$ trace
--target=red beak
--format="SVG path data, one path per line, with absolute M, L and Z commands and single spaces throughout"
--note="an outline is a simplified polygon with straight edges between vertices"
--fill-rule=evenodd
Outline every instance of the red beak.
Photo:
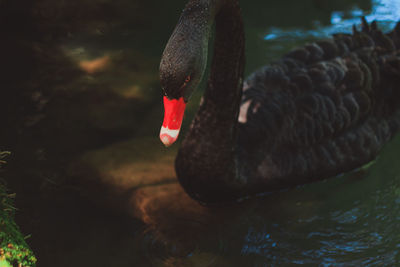
M 165 95 L 163 99 L 164 101 L 164 120 L 161 129 L 160 134 L 160 138 L 162 142 L 163 142 L 165 146 L 169 146 L 173 144 L 177 140 L 181 126 L 186 105 L 185 101 L 182 97 L 177 100 L 175 99 L 169 100 Z

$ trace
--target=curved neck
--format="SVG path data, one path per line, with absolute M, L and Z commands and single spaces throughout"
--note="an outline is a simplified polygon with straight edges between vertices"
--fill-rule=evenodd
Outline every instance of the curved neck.
M 221 134 L 224 139 L 230 139 L 230 147 L 235 143 L 237 120 L 241 96 L 241 92 L 245 60 L 244 46 L 245 42 L 243 24 L 241 15 L 239 5 L 237 0 L 192 0 L 188 4 L 183 12 L 183 18 L 187 12 L 192 12 L 202 6 L 202 10 L 208 11 L 208 13 L 201 12 L 200 18 L 207 20 L 207 25 L 211 25 L 215 23 L 215 31 L 214 52 L 212 60 L 210 74 L 205 92 L 202 100 L 193 126 L 191 130 L 191 134 L 200 135 L 196 138 L 207 138 L 207 142 L 211 141 L 204 132 L 213 132 L 214 140 L 218 140 L 215 131 L 216 128 L 221 129 Z M 196 128 L 202 131 L 198 134 Z M 197 23 L 204 25 L 201 20 Z M 223 133 L 224 129 L 228 133 Z
M 225 1 L 216 1 L 221 3 L 215 17 L 215 31 L 216 33 L 214 45 L 214 53 L 212 61 L 211 70 L 207 88 L 204 98 L 210 101 L 216 101 L 221 106 L 220 110 L 228 110 L 230 117 L 234 117 L 229 111 L 235 110 L 238 111 L 239 103 L 241 96 L 242 81 L 245 62 L 244 48 L 245 42 L 243 24 L 239 6 L 237 0 L 227 0 Z M 234 121 L 237 121 L 237 115 Z
M 184 11 L 182 17 L 184 17 L 187 10 L 191 12 L 193 7 L 204 5 L 202 11 L 207 10 L 209 14 L 203 17 L 209 20 L 207 25 L 215 24 L 216 33 L 214 45 L 214 52 L 208 84 L 196 116 L 178 154 L 176 162 L 176 169 L 179 180 L 190 195 L 192 187 L 198 196 L 192 196 L 196 198 L 209 198 L 223 197 L 221 190 L 232 193 L 236 191 L 229 187 L 236 184 L 235 180 L 239 183 L 236 163 L 236 152 L 237 120 L 241 96 L 242 80 L 245 60 L 244 51 L 244 35 L 243 24 L 237 0 L 194 0 L 189 2 Z M 201 196 L 202 187 L 205 195 Z

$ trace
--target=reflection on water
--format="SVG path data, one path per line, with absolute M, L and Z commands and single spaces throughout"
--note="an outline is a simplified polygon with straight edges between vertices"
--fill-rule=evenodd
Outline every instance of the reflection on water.
M 148 260 L 161 266 L 161 262 L 169 266 L 192 266 L 193 262 L 206 262 L 212 266 L 264 266 L 288 264 L 321 264 L 325 266 L 346 264 L 354 266 L 379 265 L 391 265 L 399 260 L 399 242 L 400 234 L 397 229 L 400 222 L 400 168 L 389 163 L 398 153 L 400 137 L 391 143 L 373 166 L 368 169 L 346 175 L 340 178 L 287 191 L 229 206 L 204 208 L 190 199 L 175 185 L 168 185 L 163 187 L 139 190 L 141 197 L 133 196 L 134 201 L 138 201 L 140 211 L 136 214 L 144 220 L 148 227 L 148 231 L 143 238 L 144 248 Z
M 400 219 L 400 167 L 396 165 L 400 141 L 400 136 L 388 144 L 379 159 L 368 168 L 327 181 L 223 206 L 204 207 L 188 197 L 176 181 L 173 162 L 178 145 L 166 150 L 157 139 L 162 115 L 161 100 L 157 74 L 160 55 L 185 1 L 127 1 L 93 0 L 58 2 L 44 0 L 18 8 L 10 1 L 5 0 L 10 20 L 10 39 L 7 74 L 0 106 L 8 131 L 0 133 L 6 148 L 15 152 L 8 171 L 9 185 L 18 193 L 19 221 L 25 232 L 33 234 L 30 243 L 36 252 L 41 266 L 274 266 L 299 264 L 328 266 L 333 265 L 394 265 L 399 263 Z M 295 46 L 319 38 L 325 38 L 337 31 L 350 31 L 352 24 L 359 22 L 359 16 L 364 15 L 370 21 L 376 18 L 387 31 L 400 17 L 400 2 L 395 0 L 304 0 L 282 0 L 278 1 L 241 1 L 246 29 L 247 74 L 264 64 L 275 59 Z M 199 91 L 189 106 L 184 128 L 188 125 L 196 107 Z
M 347 11 L 332 11 L 330 19 L 330 25 L 326 26 L 321 26 L 319 22 L 316 20 L 314 29 L 309 30 L 307 29 L 292 29 L 285 31 L 278 28 L 271 28 L 264 38 L 266 40 L 286 39 L 291 38 L 301 39 L 320 38 L 329 38 L 330 35 L 340 32 L 344 32 L 351 33 L 353 25 L 357 25 L 360 24 L 360 17 L 364 15 L 368 22 L 375 20 L 380 21 L 380 27 L 385 30 L 389 30 L 393 28 L 396 22 L 400 20 L 400 1 L 394 0 L 374 0 L 373 5 L 372 12 L 365 11 L 356 5 L 351 9 Z

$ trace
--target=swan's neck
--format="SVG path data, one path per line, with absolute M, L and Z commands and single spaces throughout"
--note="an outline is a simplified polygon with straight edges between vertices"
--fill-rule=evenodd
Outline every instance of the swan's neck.
M 242 20 L 239 7 L 237 1 L 225 1 L 225 5 L 220 9 L 215 18 L 216 26 L 216 33 L 214 47 L 214 53 L 212 61 L 211 70 L 207 88 L 205 92 L 203 106 L 213 108 L 215 105 L 218 110 L 216 116 L 222 116 L 218 121 L 228 120 L 232 123 L 230 128 L 236 128 L 237 121 L 237 117 L 241 95 L 243 72 L 245 63 L 244 48 L 244 33 Z
M 214 45 L 214 55 L 212 60 L 211 71 L 206 90 L 197 114 L 177 156 L 176 165 L 177 175 L 185 189 L 190 193 L 192 187 L 197 195 L 191 196 L 201 199 L 206 197 L 208 201 L 212 198 L 228 198 L 223 192 L 236 192 L 233 188 L 240 185 L 236 163 L 236 152 L 237 120 L 241 95 L 242 80 L 244 67 L 244 33 L 242 20 L 237 0 L 228 0 L 216 1 L 210 0 L 206 1 L 210 5 L 211 20 L 215 21 L 216 34 Z

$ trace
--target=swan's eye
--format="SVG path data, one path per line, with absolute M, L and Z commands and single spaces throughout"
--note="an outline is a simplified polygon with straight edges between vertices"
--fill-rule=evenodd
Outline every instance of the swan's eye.
M 187 76 L 182 86 L 180 87 L 183 88 L 188 84 L 186 83 L 189 83 L 191 79 L 191 78 L 190 74 L 189 76 Z

